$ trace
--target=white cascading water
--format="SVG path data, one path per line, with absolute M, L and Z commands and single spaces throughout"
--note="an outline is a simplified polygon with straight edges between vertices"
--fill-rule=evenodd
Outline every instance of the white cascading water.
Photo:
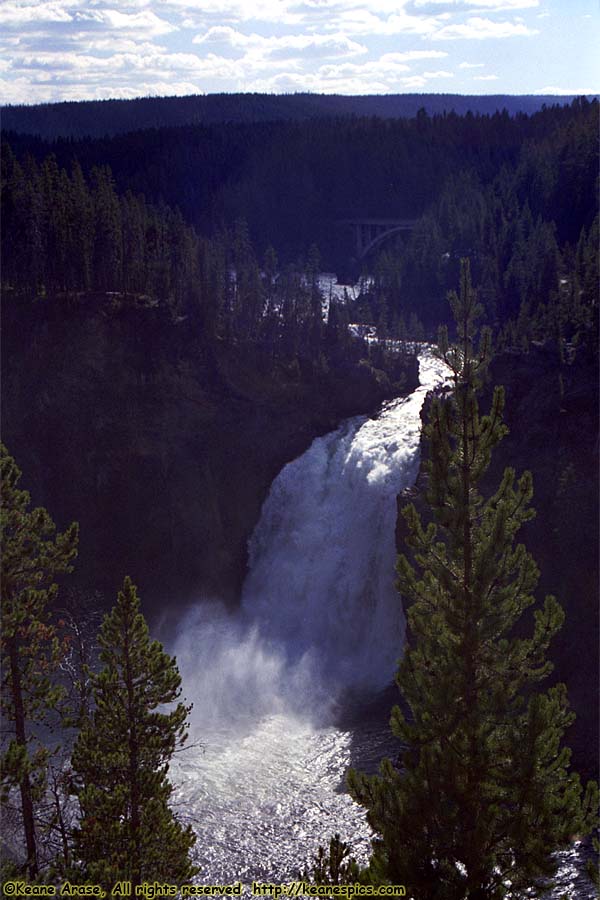
M 380 758 L 398 751 L 388 732 L 389 698 L 378 706 L 372 690 L 390 683 L 403 645 L 404 621 L 394 584 L 396 496 L 415 481 L 419 464 L 420 413 L 426 392 L 445 381 L 447 369 L 425 351 L 420 357 L 420 387 L 408 397 L 385 404 L 377 419 L 353 418 L 314 444 L 276 477 L 250 544 L 250 571 L 244 588 L 242 609 L 232 616 L 218 604 L 201 603 L 185 622 L 175 649 L 188 698 L 193 700 L 191 747 L 179 755 L 173 768 L 176 811 L 198 834 L 194 857 L 201 868 L 199 883 L 218 883 L 293 880 L 319 847 L 338 831 L 360 862 L 367 862 L 370 834 L 363 812 L 343 789 L 348 765 L 373 768 Z M 558 887 L 547 896 L 551 900 L 567 895 L 583 900 L 593 897 L 584 873 L 586 848 L 579 842 L 560 856 Z M 371 690 L 371 706 L 358 698 L 361 692 Z
M 394 584 L 396 504 L 397 493 L 414 483 L 419 467 L 420 413 L 425 394 L 444 379 L 447 369 L 440 361 L 425 353 L 420 359 L 420 387 L 407 398 L 388 402 L 376 419 L 359 417 L 346 421 L 338 430 L 316 440 L 302 456 L 286 466 L 275 480 L 250 543 L 250 569 L 243 592 L 243 610 L 261 627 L 261 634 L 282 646 L 289 661 L 310 660 L 311 679 L 326 683 L 328 691 L 338 686 L 376 689 L 389 683 L 404 642 L 403 618 Z
M 178 809 L 198 833 L 196 852 L 203 882 L 292 878 L 307 858 L 336 831 L 352 843 L 354 853 L 365 858 L 370 834 L 362 811 L 342 789 L 356 735 L 335 725 L 342 692 L 379 689 L 390 683 L 403 645 L 404 626 L 401 606 L 394 585 L 396 501 L 398 492 L 414 483 L 419 467 L 420 411 L 427 392 L 443 382 L 447 369 L 427 351 L 420 356 L 420 386 L 408 397 L 385 404 L 377 419 L 359 417 L 346 421 L 338 430 L 318 439 L 275 478 L 250 545 L 250 567 L 240 612 L 233 616 L 216 604 L 200 603 L 186 622 L 175 649 L 189 700 L 193 700 L 191 748 L 179 755 L 175 767 Z

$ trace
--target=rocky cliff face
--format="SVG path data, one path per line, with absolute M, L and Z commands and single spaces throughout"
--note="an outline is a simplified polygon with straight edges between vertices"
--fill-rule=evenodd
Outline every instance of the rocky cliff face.
M 89 297 L 68 309 L 58 302 L 19 307 L 6 301 L 3 308 L 3 439 L 23 470 L 23 486 L 30 490 L 34 504 L 46 506 L 61 529 L 72 520 L 80 521 L 80 551 L 73 579 L 88 590 L 100 589 L 110 605 L 125 573 L 137 582 L 146 609 L 156 612 L 208 596 L 235 603 L 245 573 L 247 545 L 271 483 L 282 466 L 305 450 L 314 437 L 335 428 L 342 418 L 371 411 L 399 390 L 393 379 L 363 363 L 330 369 L 280 365 L 243 347 L 208 347 L 192 335 L 189 323 L 174 324 L 158 310 L 117 310 L 106 297 Z M 409 371 L 406 388 L 417 386 L 416 361 Z
M 565 624 L 549 650 L 555 666 L 552 680 L 566 682 L 577 719 L 566 739 L 573 749 L 575 766 L 585 777 L 597 776 L 598 762 L 598 566 L 598 357 L 582 348 L 570 364 L 561 363 L 555 347 L 546 346 L 525 354 L 503 354 L 493 361 L 481 409 L 488 409 L 493 385 L 503 384 L 506 396 L 505 419 L 510 431 L 495 451 L 482 491 L 486 497 L 496 490 L 505 467 L 512 466 L 518 475 L 527 469 L 533 473 L 535 518 L 524 526 L 517 539 L 526 544 L 541 571 L 537 597 L 554 594 L 565 610 Z M 410 492 L 410 499 L 420 505 L 426 479 L 421 471 L 417 484 Z M 399 516 L 397 538 L 399 548 L 403 547 L 403 519 Z M 400 507 L 409 498 L 399 498 Z

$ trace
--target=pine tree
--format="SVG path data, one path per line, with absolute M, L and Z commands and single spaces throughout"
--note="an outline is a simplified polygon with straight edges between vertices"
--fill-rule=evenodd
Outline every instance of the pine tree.
M 126 578 L 115 607 L 105 618 L 99 634 L 100 659 L 105 668 L 92 678 L 95 710 L 80 732 L 73 752 L 72 763 L 82 819 L 75 833 L 74 857 L 79 859 L 86 878 L 103 885 L 108 892 L 118 880 L 130 880 L 133 890 L 144 881 L 183 883 L 197 872 L 188 857 L 195 840 L 191 827 L 182 827 L 168 803 L 173 789 L 167 777 L 171 756 L 184 744 L 190 707 L 179 702 L 168 712 L 158 710 L 177 701 L 181 694 L 181 680 L 175 660 L 167 655 L 159 642 L 150 640 L 148 628 L 140 609 L 135 586 Z
M 21 472 L 4 445 L 0 444 L 0 459 L 2 502 L 0 514 L 2 554 L 1 572 L 2 660 L 1 708 L 4 720 L 3 730 L 11 736 L 1 758 L 3 802 L 8 803 L 14 791 L 18 789 L 25 841 L 27 870 L 30 878 L 37 878 L 40 866 L 34 809 L 34 801 L 43 794 L 48 756 L 47 751 L 34 740 L 34 726 L 43 722 L 60 697 L 60 691 L 52 675 L 61 657 L 61 647 L 55 629 L 48 621 L 48 607 L 56 592 L 55 575 L 71 571 L 71 563 L 77 552 L 78 528 L 74 522 L 63 534 L 56 534 L 56 527 L 44 508 L 30 509 L 29 493 L 18 488 Z
M 123 243 L 121 209 L 115 190 L 113 177 L 109 167 L 104 166 L 92 169 L 94 224 L 94 236 L 92 262 L 93 275 L 92 280 L 94 289 L 101 291 L 116 291 L 122 288 L 122 257 Z M 155 262 L 156 244 L 148 247 L 148 269 L 151 270 Z
M 92 199 L 79 162 L 73 161 L 69 193 L 71 228 L 71 241 L 69 250 L 68 269 L 70 274 L 69 289 L 87 291 L 91 283 L 91 277 L 94 234 L 93 206 Z
M 341 840 L 340 834 L 335 834 L 330 840 L 328 849 L 320 845 L 317 852 L 313 857 L 311 869 L 298 873 L 305 882 L 323 887 L 346 884 L 354 884 L 360 876 L 360 867 L 354 858 L 350 856 L 350 846 Z M 326 892 L 322 891 L 318 896 L 326 896 Z
M 572 719 L 563 684 L 541 693 L 535 687 L 552 669 L 545 656 L 550 640 L 560 627 L 564 616 L 556 600 L 548 596 L 542 609 L 536 610 L 532 636 L 523 638 L 522 615 L 531 605 L 539 571 L 523 545 L 513 545 L 519 527 L 531 517 L 532 477 L 526 472 L 515 485 L 515 472 L 507 468 L 497 492 L 486 502 L 477 489 L 502 436 L 503 389 L 495 389 L 490 415 L 480 417 L 477 396 L 489 357 L 490 335 L 483 331 L 479 350 L 474 347 L 475 322 L 480 310 L 471 287 L 468 260 L 461 263 L 461 294 L 450 297 L 457 324 L 458 345 L 449 350 L 446 335 L 441 333 L 440 348 L 453 374 L 454 389 L 450 399 L 434 400 L 426 433 L 430 449 L 427 498 L 435 519 L 425 527 L 412 504 L 404 510 L 414 562 L 399 557 L 399 588 L 410 604 L 407 615 L 411 636 L 396 678 L 408 713 L 395 706 L 391 718 L 392 731 L 404 744 L 399 767 L 385 759 L 379 777 L 350 773 L 350 792 L 368 811 L 368 821 L 378 834 L 368 874 L 371 880 L 406 884 L 415 900 L 494 900 L 505 896 L 509 884 L 512 896 L 537 896 L 556 868 L 552 853 L 591 828 L 598 787 L 589 783 L 583 803 L 579 776 L 568 772 L 570 751 L 559 744 Z

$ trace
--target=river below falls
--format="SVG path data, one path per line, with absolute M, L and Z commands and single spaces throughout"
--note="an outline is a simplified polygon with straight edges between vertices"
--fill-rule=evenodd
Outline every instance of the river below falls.
M 240 730 L 223 729 L 195 735 L 203 743 L 181 753 L 175 767 L 177 786 L 176 807 L 183 820 L 191 824 L 198 838 L 193 857 L 202 870 L 195 881 L 202 884 L 262 881 L 278 883 L 294 880 L 310 863 L 320 844 L 327 847 L 330 837 L 337 832 L 351 847 L 353 856 L 361 863 L 367 863 L 371 833 L 362 808 L 353 802 L 345 790 L 345 776 L 350 765 L 366 772 L 375 772 L 382 757 L 397 758 L 398 744 L 391 734 L 388 723 L 390 707 L 396 700 L 396 691 L 392 688 L 367 701 L 355 702 L 340 712 L 339 725 L 320 726 L 283 714 L 273 714 Z M 589 840 L 574 843 L 568 851 L 560 853 L 557 886 L 545 896 L 550 900 L 592 900 L 597 896 L 585 872 L 585 861 L 591 857 L 591 844 Z

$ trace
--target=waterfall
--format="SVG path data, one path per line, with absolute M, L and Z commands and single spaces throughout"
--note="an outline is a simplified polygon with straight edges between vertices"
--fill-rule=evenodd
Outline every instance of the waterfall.
M 243 593 L 243 609 L 265 635 L 278 642 L 291 662 L 308 654 L 314 672 L 347 686 L 380 687 L 390 682 L 404 639 L 404 625 L 399 598 L 394 586 L 396 499 L 399 492 L 414 483 L 419 468 L 420 412 L 426 393 L 444 380 L 447 368 L 430 354 L 420 356 L 420 386 L 409 397 L 388 402 L 376 418 L 357 417 L 345 422 L 338 430 L 315 440 L 307 452 L 284 468 L 274 482 L 250 544 L 250 569 Z
M 344 422 L 338 430 L 316 440 L 304 454 L 283 468 L 273 483 L 250 543 L 250 564 L 240 610 L 234 616 L 216 604 L 199 604 L 184 624 L 175 649 L 189 700 L 194 700 L 193 736 L 205 746 L 182 755 L 176 765 L 178 796 L 198 834 L 198 858 L 204 880 L 289 877 L 318 846 L 337 830 L 353 843 L 353 852 L 367 854 L 369 832 L 362 812 L 341 789 L 356 735 L 336 726 L 336 704 L 346 689 L 374 690 L 391 682 L 402 647 L 404 627 L 401 605 L 394 586 L 396 495 L 414 482 L 419 468 L 420 414 L 426 393 L 447 378 L 447 369 L 426 350 L 419 356 L 420 385 L 410 396 L 386 403 L 376 418 L 357 417 Z

